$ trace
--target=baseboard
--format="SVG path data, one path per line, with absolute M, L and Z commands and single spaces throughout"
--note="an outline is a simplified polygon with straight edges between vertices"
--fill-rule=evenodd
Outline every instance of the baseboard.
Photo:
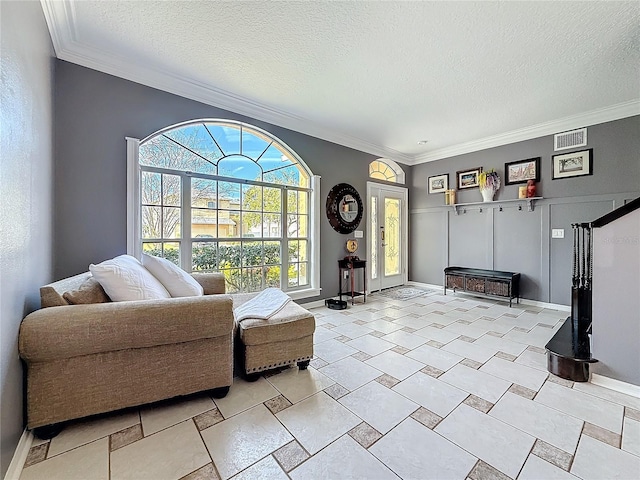
M 519 304 L 522 304 L 544 308 L 561 311 L 568 312 L 572 311 L 569 305 L 556 304 L 543 302 L 527 299 L 520 298 Z M 443 286 L 412 281 L 407 282 L 408 286 L 409 285 L 421 286 L 426 288 L 437 289 L 443 290 Z M 465 295 L 465 292 L 456 292 L 455 295 Z M 475 298 L 481 298 L 470 294 L 467 296 Z M 516 307 L 518 304 L 514 304 Z
M 408 285 L 418 286 L 426 288 L 434 289 L 435 290 L 439 290 L 443 291 L 443 286 L 424 283 L 412 281 L 408 281 L 407 284 Z
M 17 480 L 20 478 L 23 468 L 34 438 L 32 432 L 25 429 L 22 434 L 4 478 L 4 480 Z
M 300 303 L 299 305 L 307 309 L 321 307 L 325 305 L 325 300 L 324 299 L 305 303 Z
M 521 298 L 519 304 L 523 305 L 527 305 L 554 310 L 566 312 L 570 312 L 572 308 L 568 305 L 565 305 L 549 303 L 526 299 Z M 443 291 L 443 286 L 441 285 L 430 284 L 413 281 L 408 281 L 406 285 L 418 286 L 435 290 Z M 299 304 L 306 308 L 313 308 L 325 306 L 325 300 L 323 299 L 307 303 Z M 456 292 L 456 295 L 462 295 L 467 296 L 470 298 L 480 298 L 473 295 L 467 295 L 463 292 Z M 370 295 L 369 290 L 366 295 Z M 517 307 L 518 303 L 513 305 Z
M 593 373 L 590 379 L 590 383 L 638 398 L 640 398 L 640 386 L 632 384 L 618 380 L 598 374 Z

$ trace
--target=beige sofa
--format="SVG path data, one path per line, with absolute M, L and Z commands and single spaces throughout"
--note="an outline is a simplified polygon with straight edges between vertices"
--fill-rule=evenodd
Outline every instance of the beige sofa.
M 21 324 L 18 348 L 27 368 L 27 427 L 35 430 L 36 435 L 46 438 L 55 435 L 64 421 L 211 389 L 213 397 L 224 397 L 233 381 L 233 347 L 234 321 L 231 297 L 225 294 L 224 277 L 220 274 L 193 274 L 194 278 L 204 286 L 204 296 L 153 300 L 70 305 L 63 296 L 64 292 L 76 289 L 91 276 L 86 273 L 41 287 L 42 309 L 29 314 Z

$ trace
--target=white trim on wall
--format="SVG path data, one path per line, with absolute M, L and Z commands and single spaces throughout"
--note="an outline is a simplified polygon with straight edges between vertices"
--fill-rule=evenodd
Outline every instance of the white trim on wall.
M 26 429 L 25 429 L 21 436 L 4 478 L 4 480 L 19 480 L 20 477 L 23 470 L 23 467 L 33 442 L 34 437 L 32 432 Z
M 590 379 L 590 383 L 612 390 L 638 398 L 640 398 L 640 386 L 621 381 L 598 374 L 593 373 Z

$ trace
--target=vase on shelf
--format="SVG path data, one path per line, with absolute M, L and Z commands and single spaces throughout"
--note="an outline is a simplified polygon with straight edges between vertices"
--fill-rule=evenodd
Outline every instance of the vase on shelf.
M 484 202 L 489 202 L 493 201 L 493 197 L 500 187 L 501 183 L 500 178 L 497 172 L 492 170 L 488 172 L 480 172 L 478 181 L 481 194 Z
M 482 196 L 483 200 L 483 202 L 489 202 L 493 201 L 493 198 L 495 194 L 495 190 L 492 188 L 483 188 L 485 189 L 480 189 L 480 192 Z

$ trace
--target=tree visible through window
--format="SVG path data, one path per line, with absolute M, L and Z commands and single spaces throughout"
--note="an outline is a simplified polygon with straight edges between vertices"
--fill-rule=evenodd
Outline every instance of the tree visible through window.
M 311 174 L 300 158 L 278 139 L 261 130 L 239 122 L 225 121 L 199 121 L 164 130 L 140 143 L 138 156 L 140 172 L 140 241 L 143 252 L 166 258 L 188 271 L 219 271 L 224 273 L 228 291 L 258 291 L 270 286 L 291 290 L 311 287 L 310 269 L 312 240 L 310 233 Z

